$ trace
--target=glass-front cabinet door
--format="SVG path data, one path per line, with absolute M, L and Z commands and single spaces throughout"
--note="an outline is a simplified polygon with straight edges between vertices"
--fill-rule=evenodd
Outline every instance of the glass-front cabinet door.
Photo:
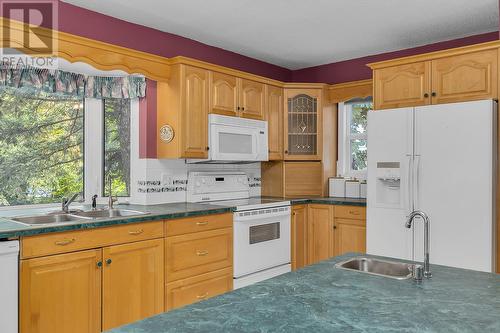
M 322 140 L 321 103 L 321 89 L 286 89 L 286 113 L 284 126 L 285 132 L 285 160 L 320 160 Z

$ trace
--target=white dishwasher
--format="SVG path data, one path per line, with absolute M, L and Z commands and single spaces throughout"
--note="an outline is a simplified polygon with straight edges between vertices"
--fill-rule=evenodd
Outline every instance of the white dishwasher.
M 18 333 L 18 271 L 19 243 L 16 239 L 12 241 L 0 241 L 0 332 L 5 333 Z

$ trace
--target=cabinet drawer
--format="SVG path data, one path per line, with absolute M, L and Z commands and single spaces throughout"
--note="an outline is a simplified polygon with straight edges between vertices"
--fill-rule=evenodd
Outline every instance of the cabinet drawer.
M 26 258 L 42 256 L 63 253 L 106 246 L 137 241 L 163 237 L 163 221 L 157 221 L 155 222 L 139 223 L 102 228 L 98 228 L 48 234 L 24 237 L 21 240 L 21 257 Z
M 232 252 L 232 228 L 221 229 L 183 235 L 170 237 L 166 237 L 166 280 L 169 282 L 189 277 L 232 266 L 233 257 Z
M 366 218 L 366 209 L 365 207 L 353 206 L 335 206 L 335 218 L 357 219 L 365 220 Z
M 166 221 L 165 226 L 165 233 L 167 237 L 172 236 L 203 231 L 232 227 L 232 214 L 219 214 L 215 215 L 208 215 L 193 217 L 172 220 Z
M 166 311 L 170 310 L 216 296 L 232 290 L 233 288 L 233 282 L 232 269 L 228 268 L 222 270 L 216 271 L 201 275 L 181 280 L 167 284 L 166 289 L 165 304 L 166 302 Z

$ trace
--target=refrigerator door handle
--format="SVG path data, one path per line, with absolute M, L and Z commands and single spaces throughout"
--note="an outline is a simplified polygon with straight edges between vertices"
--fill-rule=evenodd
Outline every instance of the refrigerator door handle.
M 411 181 L 412 155 L 410 154 L 406 154 L 408 160 L 407 167 L 406 188 L 405 192 L 406 196 L 406 214 L 408 215 L 411 213 L 412 209 L 412 190 Z
M 420 160 L 421 156 L 419 155 L 415 155 L 415 169 L 414 173 L 415 183 L 414 181 L 415 186 L 413 194 L 414 198 L 414 208 L 415 210 L 419 209 L 419 201 L 420 181 L 420 164 L 421 164 Z

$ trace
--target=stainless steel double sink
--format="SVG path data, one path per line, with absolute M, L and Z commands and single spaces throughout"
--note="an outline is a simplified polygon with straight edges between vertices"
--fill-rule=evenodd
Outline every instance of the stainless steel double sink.
M 122 209 L 97 209 L 99 210 L 81 211 L 72 211 L 68 213 L 61 212 L 59 213 L 52 213 L 28 216 L 11 217 L 10 220 L 26 225 L 44 225 L 63 224 L 75 222 L 76 223 L 84 221 L 90 221 L 98 219 L 104 219 L 120 217 L 130 217 L 150 214 L 148 213 L 134 210 Z
M 399 280 L 405 280 L 412 277 L 415 264 L 392 261 L 382 260 L 374 258 L 362 257 L 357 257 L 335 264 L 336 268 L 360 272 L 368 274 L 392 278 Z

